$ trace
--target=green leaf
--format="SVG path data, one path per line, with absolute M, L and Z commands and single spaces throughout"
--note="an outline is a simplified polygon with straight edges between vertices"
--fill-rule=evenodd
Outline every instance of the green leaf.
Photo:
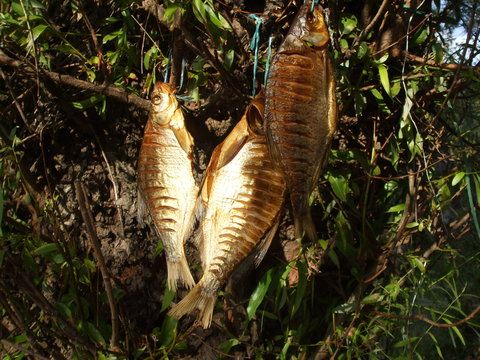
M 231 30 L 230 24 L 228 22 L 222 15 L 214 10 L 210 5 L 206 4 L 205 5 L 205 9 L 209 19 L 215 26 L 222 30 L 226 30 L 227 31 Z
M 387 213 L 396 213 L 404 211 L 405 207 L 405 203 L 403 203 L 390 207 L 387 211 Z
M 391 92 L 390 95 L 393 98 L 397 96 L 400 92 L 401 88 L 401 83 L 398 81 L 397 81 L 393 83 L 390 89 Z
M 342 17 L 341 22 L 340 30 L 343 35 L 347 35 L 351 33 L 357 26 L 358 21 L 356 17 L 352 15 L 353 16 L 347 17 Z
M 220 347 L 220 350 L 226 354 L 227 354 L 230 352 L 231 348 L 237 345 L 241 344 L 241 342 L 237 339 L 234 338 L 227 340 L 220 344 L 219 349 Z
M 84 110 L 90 108 L 94 106 L 103 100 L 104 96 L 100 94 L 96 94 L 92 96 L 85 100 L 80 101 L 72 102 L 73 107 L 80 110 Z
M 205 24 L 207 20 L 206 14 L 205 5 L 202 0 L 193 0 L 192 4 L 193 6 L 193 12 L 198 21 Z
M 295 293 L 294 301 L 293 303 L 291 315 L 293 317 L 294 315 L 298 310 L 300 306 L 304 296 L 306 288 L 307 282 L 307 270 L 306 266 L 303 262 L 299 261 L 298 263 L 297 261 L 298 276 L 299 278 Z
M 164 15 L 164 20 L 169 24 L 171 24 L 173 21 L 176 13 L 178 9 L 182 9 L 181 8 L 178 4 L 171 4 L 173 5 L 169 5 L 165 10 Z
M 414 228 L 418 227 L 419 223 L 417 222 L 412 222 L 408 223 L 405 227 L 408 229 Z
M 103 346 L 107 345 L 106 344 L 105 340 L 99 330 L 93 324 L 89 322 L 85 322 L 85 330 L 87 334 L 90 338 L 96 342 L 101 344 Z
M 166 347 L 170 345 L 175 339 L 177 331 L 177 325 L 178 321 L 175 319 L 169 316 L 167 316 L 162 324 L 159 340 L 161 345 Z
M 72 312 L 70 308 L 66 305 L 64 303 L 58 302 L 55 305 L 60 311 L 62 313 L 68 318 L 72 318 Z
M 39 247 L 32 252 L 32 255 L 40 256 L 44 256 L 53 252 L 58 252 L 58 245 L 54 243 L 47 243 L 49 244 L 45 244 Z
M 234 59 L 235 53 L 234 49 L 230 49 L 226 51 L 225 56 L 224 65 L 225 69 L 230 70 L 232 66 Z
M 161 312 L 165 311 L 170 305 L 172 302 L 175 296 L 175 292 L 167 287 L 166 286 L 162 301 L 162 305 L 160 311 Z
M 357 55 L 358 59 L 362 59 L 368 52 L 369 51 L 369 47 L 367 43 L 365 42 L 361 42 L 358 48 Z
M 428 36 L 429 32 L 428 33 L 428 28 L 425 28 L 419 33 L 418 34 L 414 39 L 414 41 L 415 45 L 419 45 L 424 43 Z
M 153 46 L 145 53 L 144 58 L 144 66 L 146 70 L 150 70 L 152 62 L 158 57 L 158 50 L 156 46 Z
M 247 308 L 247 319 L 250 320 L 252 319 L 261 303 L 262 303 L 265 296 L 271 283 L 274 270 L 273 267 L 266 272 L 262 278 L 254 291 L 251 296 Z
M 41 25 L 38 25 L 32 29 L 33 39 L 34 41 L 38 39 L 43 32 L 48 28 L 48 26 L 43 24 L 39 24 Z
M 353 312 L 355 304 L 352 302 L 347 302 L 349 303 L 345 303 L 338 306 L 333 309 L 332 312 L 338 314 L 348 314 Z
M 347 198 L 347 195 L 350 191 L 348 184 L 348 179 L 347 179 L 342 175 L 332 176 L 334 175 L 328 175 L 328 180 L 334 193 L 342 202 L 346 202 Z
M 363 304 L 372 304 L 377 303 L 383 300 L 384 296 L 378 293 L 372 293 L 374 294 L 370 294 L 363 298 L 361 302 Z
M 465 172 L 461 171 L 457 173 L 456 173 L 452 180 L 452 181 L 451 185 L 454 186 L 458 184 L 465 176 Z
M 376 67 L 378 67 L 378 70 L 380 78 L 381 83 L 385 90 L 388 95 L 391 96 L 390 84 L 387 66 L 383 64 L 380 64 Z

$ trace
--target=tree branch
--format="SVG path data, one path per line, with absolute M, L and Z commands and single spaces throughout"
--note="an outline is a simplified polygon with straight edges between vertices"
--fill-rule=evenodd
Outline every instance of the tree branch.
M 421 315 L 408 316 L 404 315 L 400 315 L 375 311 L 374 310 L 373 314 L 380 317 L 394 319 L 413 320 L 422 321 L 434 327 L 441 328 L 451 328 L 456 327 L 462 325 L 476 317 L 480 312 L 480 304 L 476 309 L 469 314 L 464 318 L 456 322 L 450 324 L 446 323 L 439 323 Z
M 383 0 L 382 4 L 381 4 L 379 9 L 375 16 L 372 20 L 364 29 L 355 40 L 354 42 L 354 46 L 362 41 L 374 27 L 380 18 L 385 12 L 386 9 L 389 2 L 388 0 Z
M 39 74 L 41 77 L 45 77 L 59 84 L 67 85 L 75 88 L 95 92 L 128 104 L 147 111 L 150 109 L 150 101 L 146 100 L 135 94 L 128 92 L 125 90 L 116 86 L 107 84 L 101 85 L 78 79 L 72 76 L 45 70 L 39 69 Z M 35 74 L 35 69 L 28 64 L 11 58 L 6 55 L 0 53 L 0 66 L 7 66 L 20 69 L 30 74 Z
M 469 70 L 480 71 L 480 68 L 461 64 L 451 63 L 439 63 L 433 60 L 429 60 L 419 56 L 403 51 L 402 54 L 404 56 L 410 61 L 430 66 L 452 71 L 463 70 Z

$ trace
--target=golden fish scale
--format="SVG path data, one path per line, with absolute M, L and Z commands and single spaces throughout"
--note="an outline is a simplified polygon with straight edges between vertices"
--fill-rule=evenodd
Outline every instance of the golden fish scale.
M 282 174 L 274 169 L 273 165 L 268 155 L 266 142 L 262 135 L 248 142 L 237 156 L 241 158 L 237 165 L 241 167 L 239 176 L 241 185 L 234 198 L 230 198 L 230 208 L 220 210 L 229 214 L 228 220 L 222 227 L 218 234 L 217 247 L 214 255 L 208 265 L 208 270 L 214 277 L 212 287 L 216 287 L 226 281 L 235 267 L 251 254 L 260 241 L 276 220 L 283 201 L 283 195 L 285 187 Z M 228 177 L 228 171 L 223 176 Z M 223 192 L 219 188 L 218 193 Z
M 332 66 L 325 50 L 313 50 L 307 47 L 302 51 L 278 53 L 272 67 L 266 92 L 266 124 L 271 141 L 278 156 L 278 160 L 285 174 L 287 185 L 290 191 L 293 207 L 301 210 L 305 205 L 309 195 L 318 177 L 319 169 L 323 160 L 332 130 L 328 128 L 329 84 L 331 80 Z
M 183 240 L 186 230 L 187 219 L 193 211 L 194 201 L 186 201 L 179 198 L 179 194 L 190 194 L 193 200 L 196 192 L 190 160 L 187 154 L 181 149 L 172 131 L 167 127 L 158 126 L 149 120 L 146 127 L 138 163 L 138 169 L 139 187 L 150 214 L 166 250 L 166 255 L 169 260 L 178 261 L 183 250 L 178 243 L 178 239 Z

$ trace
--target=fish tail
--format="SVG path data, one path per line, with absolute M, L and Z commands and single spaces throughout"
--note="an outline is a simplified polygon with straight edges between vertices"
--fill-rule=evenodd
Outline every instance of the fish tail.
M 168 271 L 167 282 L 168 286 L 171 290 L 176 291 L 177 287 L 177 283 L 181 283 L 188 289 L 192 288 L 196 284 L 191 273 L 187 262 L 185 256 L 183 256 L 177 261 L 171 261 L 167 259 L 167 273 Z
M 317 235 L 315 226 L 309 208 L 305 212 L 298 214 L 294 214 L 295 235 L 296 239 L 301 239 L 304 235 L 312 242 L 317 240 Z
M 196 308 L 200 310 L 198 317 L 204 329 L 209 327 L 211 323 L 215 303 L 217 297 L 216 292 L 205 291 L 203 278 L 180 302 L 173 306 L 168 315 L 178 319 L 189 313 L 193 312 Z

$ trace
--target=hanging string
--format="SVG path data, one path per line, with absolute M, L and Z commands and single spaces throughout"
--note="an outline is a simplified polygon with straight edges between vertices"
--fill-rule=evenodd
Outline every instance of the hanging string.
M 180 81 L 179 88 L 178 90 L 180 91 L 182 89 L 184 81 L 185 70 L 186 66 L 186 62 L 185 58 L 182 58 L 181 70 Z
M 319 0 L 311 0 L 312 1 L 311 4 L 310 12 L 313 12 L 315 5 L 317 5 Z M 305 4 L 309 1 L 311 1 L 309 0 L 304 0 L 304 4 Z
M 267 58 L 265 66 L 264 79 L 264 86 L 266 86 L 268 76 L 270 68 L 270 63 L 272 51 L 272 42 L 273 36 L 274 35 L 270 34 L 268 44 Z
M 263 19 L 258 16 L 255 14 L 250 14 L 249 17 L 255 20 L 256 25 L 254 34 L 251 41 L 250 45 L 250 49 L 255 52 L 254 53 L 254 58 L 253 77 L 252 92 L 252 96 L 255 96 L 256 86 L 256 75 L 258 63 L 258 52 L 260 37 L 260 29 L 263 22 Z
M 171 49 L 169 53 L 169 58 L 164 74 L 164 78 L 163 82 L 166 83 L 167 83 L 169 79 L 170 65 L 171 67 L 172 58 L 172 54 Z

